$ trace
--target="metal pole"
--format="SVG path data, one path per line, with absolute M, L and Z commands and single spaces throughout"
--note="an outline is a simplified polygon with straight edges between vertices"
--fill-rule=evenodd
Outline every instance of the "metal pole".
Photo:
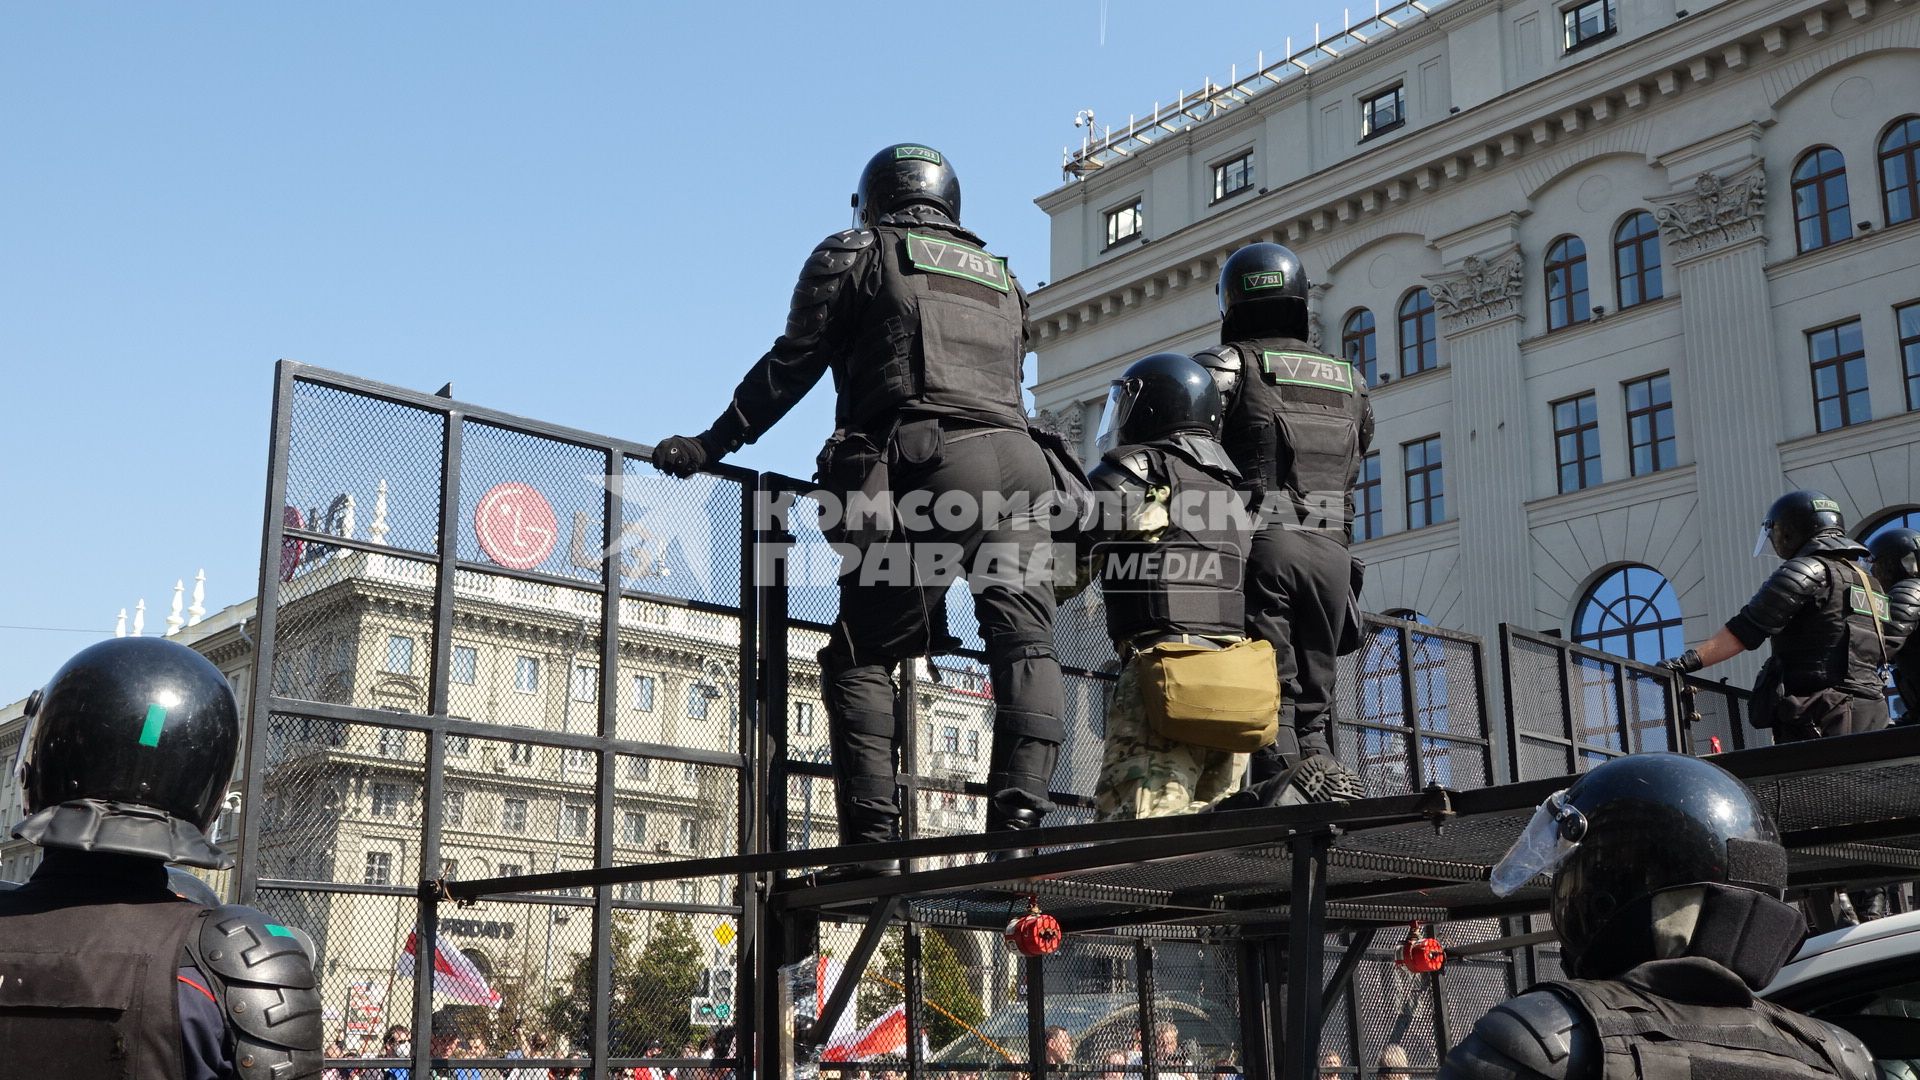
M 1241 1035 L 1241 1066 L 1243 1075 L 1250 1080 L 1269 1080 L 1272 1075 L 1272 1060 L 1269 1030 L 1266 1020 L 1268 1005 L 1263 964 L 1263 949 L 1257 944 L 1243 940 L 1236 945 Z
M 920 1077 L 925 1066 L 922 1033 L 925 1028 L 924 1006 L 925 994 L 921 929 L 917 923 L 909 920 L 903 924 L 903 969 L 905 993 L 904 1011 L 907 1024 L 907 1042 L 906 1053 L 910 1080 Z
M 1281 1076 L 1307 1077 L 1313 1074 L 1321 1020 L 1324 951 L 1325 881 L 1325 858 L 1332 838 L 1324 832 L 1294 837 L 1289 843 L 1293 858 L 1288 949 L 1285 1043 Z
M 258 851 L 263 788 L 268 766 L 264 734 L 270 727 L 268 708 L 272 695 L 277 657 L 274 645 L 281 580 L 279 551 L 283 548 L 284 513 L 296 364 L 284 359 L 276 364 L 263 523 L 262 559 L 258 582 L 252 661 L 253 681 L 245 722 L 246 767 L 243 778 L 241 841 L 235 873 L 237 903 L 255 905 L 259 868 Z
M 1142 1080 L 1151 1080 L 1157 1052 L 1157 1027 L 1155 969 L 1155 954 L 1151 944 L 1144 937 L 1135 941 L 1135 955 L 1137 982 L 1138 1019 L 1142 1052 Z
M 1044 957 L 1024 957 L 1026 985 L 1028 1064 L 1032 1080 L 1047 1080 L 1048 1068 L 1045 1058 L 1046 999 Z

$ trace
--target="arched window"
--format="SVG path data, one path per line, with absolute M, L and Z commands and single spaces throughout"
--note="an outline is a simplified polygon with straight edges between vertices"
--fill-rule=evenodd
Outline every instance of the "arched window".
M 1860 543 L 1866 544 L 1885 531 L 1897 528 L 1920 529 L 1920 508 L 1908 508 L 1885 513 L 1871 520 L 1859 533 Z
M 1357 308 L 1348 314 L 1343 324 L 1342 335 L 1342 355 L 1362 373 L 1368 386 L 1377 386 L 1377 342 L 1375 318 L 1368 308 Z
M 1661 272 L 1661 256 L 1657 224 L 1652 214 L 1645 211 L 1635 211 L 1621 221 L 1614 234 L 1614 258 L 1619 308 L 1623 310 L 1644 302 L 1660 299 L 1663 295 Z
M 1852 230 L 1847 184 L 1843 156 L 1833 147 L 1815 147 L 1804 154 L 1794 168 L 1792 176 L 1792 193 L 1796 224 L 1798 250 L 1803 253 L 1819 249 L 1850 237 Z
M 1436 318 L 1433 301 L 1427 289 L 1421 287 L 1408 292 L 1400 303 L 1398 310 L 1400 369 L 1402 376 L 1409 376 L 1438 366 Z
M 1548 330 L 1552 331 L 1587 321 L 1591 318 L 1585 249 L 1583 243 L 1578 237 L 1564 236 L 1554 241 L 1548 248 L 1545 267 Z
M 1577 643 L 1648 664 L 1684 651 L 1681 607 L 1671 583 L 1655 569 L 1639 565 L 1625 565 L 1605 574 L 1577 605 L 1572 636 Z
M 1920 116 L 1908 116 L 1895 121 L 1884 133 L 1879 144 L 1879 156 L 1885 223 L 1890 226 L 1911 220 L 1920 215 Z

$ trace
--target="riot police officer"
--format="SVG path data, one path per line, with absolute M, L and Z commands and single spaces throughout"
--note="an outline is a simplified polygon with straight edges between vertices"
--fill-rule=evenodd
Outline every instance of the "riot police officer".
M 1052 637 L 1052 573 L 1034 564 L 1052 557 L 1046 502 L 1054 487 L 1047 461 L 1027 431 L 1021 386 L 1027 336 L 1025 295 L 1006 267 L 960 220 L 960 186 L 951 166 L 939 151 L 915 143 L 884 148 L 866 165 L 853 198 L 858 227 L 826 238 L 807 260 L 792 298 L 785 332 L 741 381 L 727 410 L 701 435 L 664 439 L 653 455 L 656 468 L 683 477 L 762 435 L 830 369 L 837 389 L 836 430 L 820 457 L 817 480 L 844 504 L 872 495 L 886 514 L 828 534 L 844 541 L 839 612 L 819 661 L 830 728 L 841 841 L 848 844 L 888 840 L 897 824 L 893 669 L 904 660 L 952 648 L 943 602 L 950 582 L 922 572 L 930 560 L 953 555 L 970 582 L 995 694 L 995 732 L 990 761 L 987 829 L 1031 829 L 1052 807 L 1047 796 L 1063 733 L 1064 692 Z M 957 506 L 955 517 L 912 512 L 914 506 Z
M 1344 638 L 1357 640 L 1358 626 L 1349 627 L 1355 567 L 1347 550 L 1353 516 L 1350 488 L 1373 436 L 1374 421 L 1364 380 L 1349 362 L 1323 354 L 1309 345 L 1308 279 L 1295 254 L 1277 243 L 1255 243 L 1236 250 L 1223 263 L 1218 286 L 1222 344 L 1194 358 L 1212 370 L 1228 402 L 1222 442 L 1253 489 L 1262 521 L 1251 550 L 1247 590 L 1247 625 L 1250 635 L 1274 645 L 1282 699 L 1277 743 L 1253 755 L 1250 779 L 1258 786 L 1304 758 L 1317 757 L 1344 772 L 1332 756 L 1327 728 L 1334 699 L 1337 655 Z M 1336 776 L 1337 786 L 1358 793 L 1357 777 Z
M 1150 664 L 1180 662 L 1169 650 L 1244 651 L 1249 643 L 1260 647 L 1241 664 L 1264 683 L 1268 706 L 1277 692 L 1270 645 L 1245 642 L 1242 584 L 1253 525 L 1236 489 L 1240 477 L 1218 440 L 1223 403 L 1210 373 L 1186 355 L 1155 353 L 1130 365 L 1112 387 L 1098 442 L 1104 454 L 1088 478 L 1104 513 L 1085 538 L 1102 590 L 1106 625 L 1123 665 L 1109 704 L 1104 754 L 1095 797 L 1101 821 L 1160 816 L 1203 810 L 1238 788 L 1248 751 L 1219 744 L 1233 740 L 1186 741 L 1156 729 L 1147 697 Z M 1270 727 L 1274 715 L 1265 709 L 1261 722 Z
M 231 905 L 210 908 L 175 895 L 166 863 L 224 870 L 233 861 L 206 836 L 230 778 L 240 735 L 234 696 L 220 671 L 193 650 L 161 638 L 125 638 L 96 644 L 71 658 L 29 702 L 18 770 L 28 816 L 12 833 L 45 849 L 44 860 L 27 884 L 0 896 L 0 1047 L 0 1079 L 127 1076 L 198 1080 L 259 1080 L 313 1076 L 321 1067 L 321 1005 L 309 956 L 292 932 L 253 908 Z
M 1889 638 L 1894 689 L 1900 696 L 1904 711 L 1900 721 L 1904 724 L 1920 722 L 1920 645 L 1916 645 L 1911 627 L 1920 619 L 1920 532 L 1909 528 L 1895 528 L 1882 531 L 1868 541 L 1874 577 L 1888 595 L 1889 619 L 1896 629 L 1907 628 L 1908 632 L 1899 641 Z
M 1745 607 L 1709 640 L 1661 663 L 1670 670 L 1686 675 L 1773 640 L 1773 653 L 1756 683 L 1750 715 L 1756 726 L 1773 728 L 1780 742 L 1877 730 L 1888 724 L 1881 669 L 1891 658 L 1889 641 L 1903 639 L 1906 631 L 1891 622 L 1886 600 L 1856 560 L 1868 556 L 1867 548 L 1848 538 L 1839 505 L 1818 491 L 1802 490 L 1782 495 L 1768 510 L 1754 554 L 1757 558 L 1769 548 L 1784 560 Z
M 1788 860 L 1774 824 L 1747 786 L 1715 764 L 1688 756 L 1650 753 L 1614 758 L 1546 799 L 1493 874 L 1494 892 L 1506 896 L 1541 873 L 1552 871 L 1551 917 L 1570 979 L 1544 982 L 1487 1013 L 1442 1065 L 1441 1080 L 1565 1080 L 1688 1077 L 1873 1077 L 1873 1058 L 1855 1035 L 1755 997 L 1798 948 L 1807 927 L 1799 911 L 1783 902 Z

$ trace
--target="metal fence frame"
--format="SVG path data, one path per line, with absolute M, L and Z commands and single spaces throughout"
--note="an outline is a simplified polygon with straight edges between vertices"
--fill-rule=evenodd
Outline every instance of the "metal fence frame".
M 1524 767 L 1523 748 L 1528 745 L 1545 745 L 1564 751 L 1566 768 L 1562 773 L 1538 775 L 1569 775 L 1586 770 L 1585 758 L 1591 755 L 1612 757 L 1641 751 L 1645 747 L 1632 717 L 1628 715 L 1628 677 L 1644 680 L 1661 689 L 1667 749 L 1687 753 L 1686 731 L 1679 714 L 1679 704 L 1673 678 L 1666 670 L 1555 637 L 1503 624 L 1500 629 L 1501 665 L 1505 682 L 1510 776 L 1516 780 L 1537 779 Z M 1522 723 L 1518 710 L 1522 707 L 1515 690 L 1515 643 L 1550 651 L 1556 657 L 1559 697 L 1558 734 L 1549 735 Z M 1577 701 L 1575 667 L 1581 662 L 1611 669 L 1613 707 L 1608 718 L 1608 729 L 1619 738 L 1620 751 L 1582 739 L 1575 722 L 1585 717 L 1584 703 Z

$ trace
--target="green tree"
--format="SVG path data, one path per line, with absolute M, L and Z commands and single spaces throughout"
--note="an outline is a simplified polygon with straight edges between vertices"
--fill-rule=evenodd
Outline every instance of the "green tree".
M 986 1017 L 986 1009 L 974 987 L 974 981 L 949 939 L 937 931 L 922 934 L 921 961 L 921 991 L 926 1007 L 922 1010 L 929 1043 L 937 1049 L 966 1034 L 966 1025 L 978 1025 Z M 901 1003 L 904 993 L 904 944 L 898 930 L 889 930 L 863 978 L 857 1000 L 856 1019 L 862 1027 Z
M 676 1055 L 692 1037 L 689 1010 L 702 973 L 701 949 L 690 919 L 683 915 L 657 915 L 645 945 L 637 947 L 636 915 L 616 911 L 610 945 L 613 962 L 611 1015 L 609 1021 L 610 1049 L 615 1056 L 640 1056 L 649 1042 L 660 1041 L 670 1055 Z M 591 958 L 584 954 L 574 958 L 567 978 L 554 989 L 542 1013 L 550 1029 L 572 1039 L 576 1047 L 586 1047 L 591 1037 L 591 995 L 593 980 Z

